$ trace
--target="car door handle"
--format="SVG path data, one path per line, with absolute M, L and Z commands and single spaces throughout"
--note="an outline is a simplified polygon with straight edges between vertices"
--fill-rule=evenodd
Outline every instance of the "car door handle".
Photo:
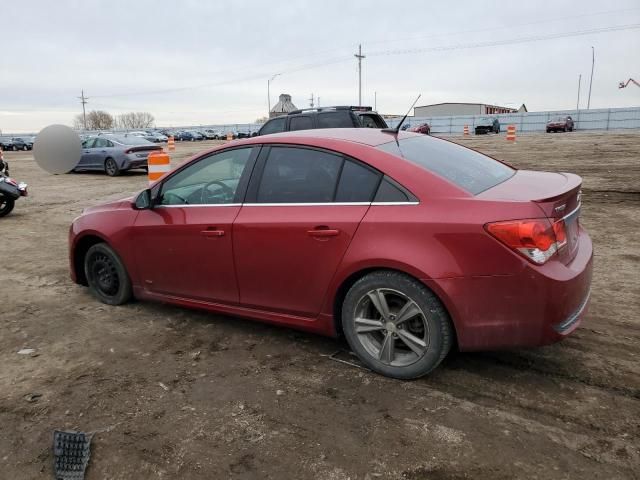
M 309 230 L 308 229 L 307 234 L 314 237 L 319 237 L 319 238 L 335 236 L 339 235 L 339 230 L 335 229 L 321 228 L 315 228 L 317 229 Z
M 202 230 L 201 233 L 204 236 L 208 238 L 215 237 L 221 237 L 225 235 L 225 231 L 213 228 L 210 229 Z

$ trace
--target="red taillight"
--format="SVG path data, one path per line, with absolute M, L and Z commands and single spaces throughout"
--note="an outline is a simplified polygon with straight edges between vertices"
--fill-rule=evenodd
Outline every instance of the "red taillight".
M 564 221 L 559 220 L 553 224 L 547 219 L 525 219 L 485 224 L 485 228 L 490 234 L 503 243 L 536 264 L 543 264 L 557 251 L 566 244 L 566 235 Z

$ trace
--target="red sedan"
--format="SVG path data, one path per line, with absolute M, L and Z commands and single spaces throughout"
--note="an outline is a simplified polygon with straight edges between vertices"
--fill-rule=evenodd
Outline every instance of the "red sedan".
M 577 328 L 589 300 L 592 266 L 592 243 L 579 221 L 581 180 L 577 175 L 520 170 L 446 140 L 401 131 L 398 135 L 375 129 L 329 129 L 281 133 L 229 143 L 191 158 L 135 197 L 87 209 L 72 224 L 70 232 L 71 278 L 88 288 L 101 301 L 115 306 L 134 298 L 149 299 L 259 320 L 327 335 L 343 335 L 366 366 L 382 374 L 403 379 L 416 378 L 433 370 L 454 345 L 465 351 L 545 345 L 561 339 Z
M 418 125 L 417 125 L 408 129 L 409 132 L 419 133 L 429 135 L 430 133 L 430 125 L 427 123 L 423 123 Z

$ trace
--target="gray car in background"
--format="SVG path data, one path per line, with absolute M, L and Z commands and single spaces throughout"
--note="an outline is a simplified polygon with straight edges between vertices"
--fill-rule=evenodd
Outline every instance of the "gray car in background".
M 86 138 L 82 143 L 82 156 L 74 171 L 103 171 L 110 176 L 116 176 L 125 170 L 141 168 L 147 169 L 147 158 L 150 152 L 163 150 L 161 146 L 154 144 L 143 138 L 133 135 L 126 135 L 107 134 Z

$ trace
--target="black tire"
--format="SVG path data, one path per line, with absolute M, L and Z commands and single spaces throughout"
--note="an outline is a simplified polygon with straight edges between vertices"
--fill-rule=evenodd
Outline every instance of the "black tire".
M 120 174 L 120 170 L 117 164 L 113 158 L 109 157 L 105 159 L 105 162 L 104 167 L 105 173 L 109 176 L 114 177 L 119 175 Z
M 563 129 L 563 133 L 564 131 L 566 133 L 568 130 L 569 129 L 565 126 Z
M 437 367 L 450 350 L 454 340 L 454 332 L 448 315 L 438 298 L 421 283 L 404 274 L 397 272 L 381 270 L 368 274 L 360 279 L 350 288 L 343 302 L 341 314 L 343 331 L 350 346 L 364 364 L 372 370 L 385 376 L 405 380 L 418 378 L 427 374 Z M 386 322 L 381 314 L 374 320 L 368 320 L 380 312 L 370 296 L 383 291 L 384 302 L 389 314 Z M 406 301 L 405 306 L 412 303 L 419 313 L 415 313 L 404 321 L 394 315 L 403 311 L 401 301 Z M 420 353 L 416 352 L 405 339 L 408 333 L 425 343 L 419 347 Z M 387 337 L 391 339 L 391 354 L 394 358 L 389 361 L 382 360 L 384 345 L 388 341 Z M 388 326 L 382 329 L 374 326 L 375 331 L 369 331 L 368 326 L 362 324 L 362 320 Z M 363 314 L 362 308 L 368 309 L 368 313 Z M 373 353 L 378 347 L 377 358 Z M 355 324 L 357 318 L 360 328 Z M 393 303 L 400 298 L 400 303 Z
M 23 148 L 24 151 L 28 151 L 29 150 L 27 145 L 24 145 Z
M 17 151 L 18 149 L 16 145 L 13 145 L 12 148 L 13 151 Z
M 15 200 L 4 195 L 0 194 L 0 217 L 3 217 L 9 214 L 13 209 L 15 205 Z
M 120 305 L 129 301 L 132 297 L 132 287 L 130 279 L 124 265 L 119 257 L 113 249 L 105 243 L 98 243 L 89 248 L 84 259 L 84 269 L 90 292 L 95 297 L 103 303 L 111 305 Z
M 551 130 L 547 128 L 546 131 L 546 133 L 551 133 Z

